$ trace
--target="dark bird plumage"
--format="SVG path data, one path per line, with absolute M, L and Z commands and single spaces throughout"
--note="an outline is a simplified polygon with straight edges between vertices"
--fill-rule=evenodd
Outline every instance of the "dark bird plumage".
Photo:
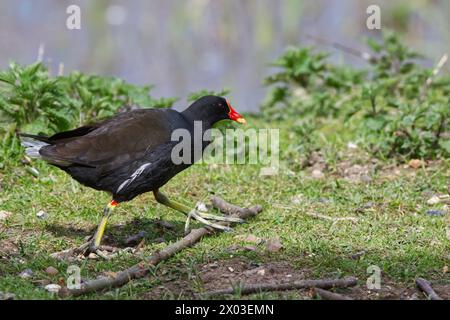
M 86 252 L 95 252 L 102 256 L 102 252 L 98 250 L 109 215 L 118 203 L 131 200 L 142 193 L 153 191 L 155 198 L 158 202 L 181 212 L 187 215 L 186 230 L 188 229 L 191 217 L 211 227 L 225 230 L 229 227 L 207 221 L 214 220 L 240 222 L 238 218 L 217 216 L 197 212 L 182 204 L 169 199 L 158 190 L 174 176 L 198 160 L 194 133 L 196 121 L 201 121 L 201 136 L 218 121 L 228 119 L 241 123 L 245 123 L 244 119 L 234 110 L 226 99 L 214 96 L 206 96 L 199 99 L 181 113 L 171 109 L 140 109 L 119 114 L 109 119 L 69 131 L 57 133 L 51 137 L 22 134 L 22 142 L 30 156 L 40 158 L 70 174 L 74 179 L 87 186 L 95 189 L 109 192 L 112 196 L 112 201 L 105 208 L 103 217 L 91 242 L 81 247 Z M 187 152 L 191 153 L 191 161 L 185 162 L 173 161 L 172 151 L 181 141 L 172 138 L 172 134 L 178 129 L 184 130 L 190 138 Z M 210 141 L 200 141 L 200 156 Z
M 194 121 L 202 121 L 202 131 L 212 128 L 213 124 L 221 120 L 228 119 L 233 110 L 224 98 L 212 96 L 206 96 L 196 101 L 182 113 L 171 109 L 140 109 L 119 114 L 112 118 L 95 124 L 85 126 L 69 131 L 58 133 L 50 137 L 23 135 L 40 141 L 47 144 L 39 148 L 39 154 L 41 158 L 65 171 L 82 184 L 95 189 L 109 192 L 117 202 L 128 201 L 142 193 L 158 189 L 178 173 L 191 165 L 187 164 L 174 164 L 171 158 L 172 148 L 179 142 L 170 140 L 172 132 L 177 129 L 185 129 L 193 135 L 194 127 Z

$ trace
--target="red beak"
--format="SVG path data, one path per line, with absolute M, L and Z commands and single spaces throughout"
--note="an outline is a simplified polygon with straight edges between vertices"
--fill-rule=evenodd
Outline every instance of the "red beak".
M 230 111 L 229 112 L 228 114 L 229 118 L 230 119 L 237 122 L 242 124 L 246 124 L 246 120 L 237 112 L 234 110 L 228 100 L 226 100 Z

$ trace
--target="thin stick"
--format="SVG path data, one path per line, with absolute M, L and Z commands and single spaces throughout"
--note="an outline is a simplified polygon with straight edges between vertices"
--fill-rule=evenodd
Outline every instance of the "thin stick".
M 332 224 L 333 226 L 338 223 L 336 222 L 343 221 L 348 221 L 357 222 L 358 220 L 357 218 L 353 217 L 332 217 L 315 213 L 310 213 L 306 212 L 303 214 L 305 214 L 312 217 L 327 220 L 331 221 L 334 223 Z
M 232 294 L 238 291 L 242 295 L 271 291 L 282 291 L 302 289 L 315 287 L 327 289 L 337 287 L 349 287 L 357 285 L 357 278 L 353 277 L 346 277 L 348 278 L 336 279 L 328 279 L 306 280 L 302 280 L 284 283 L 280 283 L 276 284 L 272 283 L 263 283 L 237 286 L 237 288 L 233 288 L 223 289 L 205 292 L 203 295 L 208 296 L 214 296 Z
M 169 245 L 160 251 L 156 252 L 141 262 L 123 271 L 119 272 L 113 277 L 104 277 L 87 281 L 81 284 L 78 289 L 74 289 L 62 288 L 59 295 L 63 297 L 70 295 L 76 296 L 112 288 L 119 287 L 124 285 L 133 279 L 141 278 L 148 274 L 153 267 L 162 261 L 166 260 L 182 250 L 195 244 L 205 236 L 209 234 L 215 234 L 205 227 L 192 230 L 189 234 L 180 240 L 174 243 Z M 239 218 L 245 219 L 258 215 L 262 210 L 262 206 L 255 206 L 248 208 L 242 208 L 232 205 L 217 197 L 213 197 L 211 200 L 214 206 L 217 205 L 220 210 Z
M 314 294 L 319 296 L 321 299 L 328 300 L 353 300 L 353 299 L 347 296 L 340 294 L 336 293 L 326 290 L 318 288 L 313 288 L 313 290 Z
M 433 289 L 430 284 L 430 282 L 425 279 L 421 278 L 417 278 L 416 280 L 416 284 L 420 290 L 424 292 L 430 300 L 443 300 Z
M 316 213 L 303 212 L 303 214 L 316 218 L 332 221 L 334 225 L 335 224 L 340 221 L 348 221 L 357 222 L 359 218 L 353 217 L 334 217 L 323 215 Z M 296 207 L 280 205 L 281 204 L 274 204 L 274 208 L 275 207 L 287 210 L 297 210 L 297 208 Z
M 38 50 L 37 58 L 36 61 L 38 62 L 42 62 L 44 58 L 45 46 L 45 44 L 44 43 L 40 43 Z
M 432 84 L 433 78 L 437 76 L 440 71 L 447 61 L 448 59 L 448 55 L 446 54 L 444 54 L 441 58 L 436 66 L 433 70 L 432 74 L 426 81 L 426 86 L 428 86 L 428 87 Z
M 424 99 L 428 89 L 431 85 L 434 79 L 438 74 L 447 61 L 448 59 L 448 55 L 446 54 L 444 54 L 439 61 L 436 66 L 433 70 L 431 75 L 427 79 L 424 85 L 421 90 L 420 97 L 421 101 L 422 100 Z

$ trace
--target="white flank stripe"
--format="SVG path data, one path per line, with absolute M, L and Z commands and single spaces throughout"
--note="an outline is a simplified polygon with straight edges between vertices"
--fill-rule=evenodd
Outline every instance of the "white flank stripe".
M 124 188 L 133 182 L 137 177 L 141 175 L 146 168 L 152 164 L 150 163 L 146 163 L 142 165 L 131 175 L 131 176 L 120 185 L 116 192 L 117 193 L 118 193 Z

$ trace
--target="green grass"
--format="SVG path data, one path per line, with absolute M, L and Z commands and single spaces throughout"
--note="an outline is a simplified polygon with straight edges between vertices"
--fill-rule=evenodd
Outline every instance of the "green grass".
M 126 299 L 141 298 L 153 288 L 184 281 L 191 290 L 202 291 L 203 284 L 198 275 L 202 264 L 217 260 L 221 263 L 231 258 L 228 248 L 239 242 L 235 235 L 253 234 L 263 239 L 280 238 L 284 248 L 278 253 L 269 253 L 261 248 L 256 251 L 239 251 L 232 254 L 235 258 L 264 264 L 273 261 L 286 261 L 295 271 L 305 271 L 310 277 L 323 277 L 356 275 L 363 285 L 368 276 L 366 270 L 369 265 L 378 265 L 383 271 L 382 286 L 387 279 L 401 286 L 412 286 L 416 277 L 421 276 L 444 284 L 449 283 L 448 275 L 441 271 L 449 262 L 450 241 L 446 237 L 446 216 L 427 216 L 426 211 L 443 205 L 427 206 L 428 193 L 446 193 L 450 169 L 450 161 L 440 161 L 417 170 L 403 168 L 404 164 L 379 162 L 371 176 L 371 182 L 351 182 L 337 175 L 336 169 L 342 161 L 365 164 L 368 160 L 363 153 L 347 154 L 346 142 L 358 135 L 349 131 L 336 139 L 332 130 L 324 131 L 321 146 L 329 166 L 324 179 L 311 179 L 307 169 L 295 170 L 291 167 L 295 159 L 286 159 L 283 150 L 296 141 L 289 139 L 290 125 L 288 121 L 269 124 L 280 128 L 282 160 L 282 167 L 278 176 L 260 177 L 258 165 L 223 165 L 213 168 L 206 165 L 195 165 L 172 179 L 163 189 L 172 198 L 193 206 L 198 201 L 206 201 L 212 192 L 230 202 L 244 206 L 259 204 L 265 209 L 257 218 L 234 228 L 233 232 L 207 237 L 195 246 L 185 250 L 155 268 L 154 273 L 143 279 L 133 281 L 124 287 L 104 293 L 87 295 L 80 299 Z M 57 299 L 32 281 L 46 279 L 56 284 L 59 278 L 66 278 L 66 271 L 70 263 L 58 261 L 49 257 L 50 253 L 82 244 L 86 236 L 94 232 L 105 204 L 110 200 L 107 194 L 88 189 L 71 180 L 65 173 L 42 162 L 37 161 L 32 164 L 41 172 L 38 179 L 27 173 L 24 164 L 5 168 L 0 173 L 0 209 L 12 212 L 12 216 L 0 223 L 0 253 L 7 250 L 6 243 L 14 243 L 14 253 L 0 256 L 0 291 L 15 293 L 18 299 Z M 119 243 L 128 236 L 144 229 L 148 234 L 143 255 L 148 255 L 183 236 L 185 216 L 154 202 L 153 194 L 145 194 L 129 203 L 121 204 L 109 222 L 106 234 Z M 119 271 L 139 261 L 142 257 L 126 255 L 109 261 L 87 260 L 77 263 L 81 268 L 82 277 L 93 278 L 106 271 Z M 306 213 L 317 213 L 333 217 L 355 216 L 359 222 L 342 221 L 337 223 L 311 217 Z M 175 226 L 175 230 L 161 230 L 152 221 L 158 218 L 168 221 Z M 168 287 L 159 298 L 173 298 L 186 297 Z M 17 275 L 27 267 L 34 271 L 33 279 L 21 279 Z M 61 273 L 53 277 L 43 272 L 47 266 L 55 266 Z M 249 118 L 249 122 L 260 128 L 270 126 L 262 120 Z M 35 216 L 40 209 L 46 211 L 49 218 L 42 220 Z M 276 293 L 250 296 L 255 299 L 277 297 Z M 292 203 L 292 197 L 301 195 L 301 203 Z M 162 237 L 167 243 L 156 243 L 151 241 Z M 363 255 L 355 260 L 352 255 L 363 251 Z M 399 168 L 400 174 L 393 176 L 394 168 Z M 298 298 L 295 294 L 285 298 Z

